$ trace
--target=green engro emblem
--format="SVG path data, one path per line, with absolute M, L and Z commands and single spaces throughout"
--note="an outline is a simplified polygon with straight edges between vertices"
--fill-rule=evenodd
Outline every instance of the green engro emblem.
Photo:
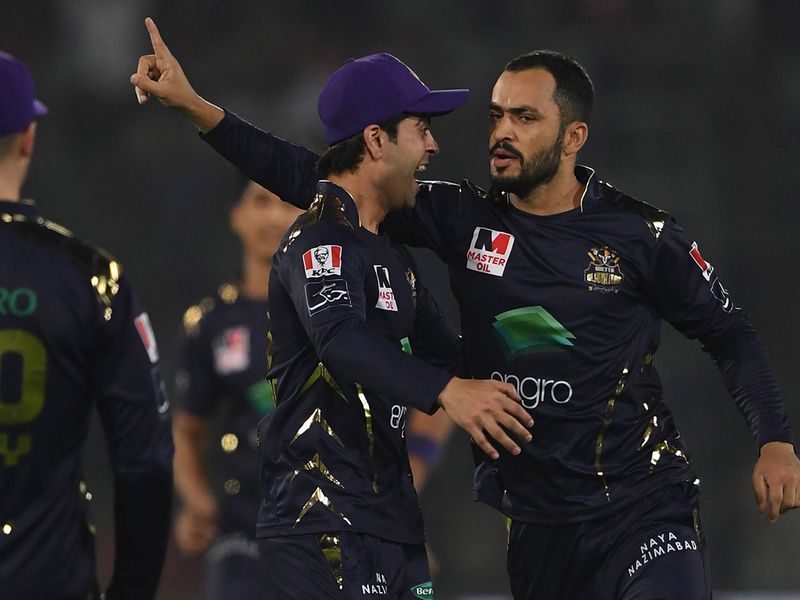
M 401 346 L 403 351 L 408 354 L 412 356 L 412 350 L 409 338 L 408 337 L 404 337 L 401 341 Z
M 576 339 L 574 335 L 568 330 L 545 309 L 540 306 L 534 306 L 515 309 L 496 315 L 493 326 L 505 345 L 507 354 L 511 357 L 524 353 L 533 352 L 558 351 L 574 345 L 570 340 Z
M 429 581 L 428 582 L 421 584 L 413 586 L 410 590 L 413 595 L 420 599 L 425 600 L 434 600 L 434 593 L 432 583 L 433 582 Z

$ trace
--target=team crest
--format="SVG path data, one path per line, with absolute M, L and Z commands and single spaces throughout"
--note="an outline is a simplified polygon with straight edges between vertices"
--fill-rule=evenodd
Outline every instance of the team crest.
M 333 275 L 341 275 L 341 260 L 342 248 L 338 245 L 323 245 L 310 249 L 303 254 L 303 261 L 306 278 L 322 277 Z
M 585 280 L 588 284 L 588 291 L 610 292 L 617 293 L 620 285 L 624 278 L 620 265 L 621 258 L 612 250 L 607 246 L 603 246 L 599 248 L 593 248 L 587 253 L 590 259 L 590 263 L 585 271 Z

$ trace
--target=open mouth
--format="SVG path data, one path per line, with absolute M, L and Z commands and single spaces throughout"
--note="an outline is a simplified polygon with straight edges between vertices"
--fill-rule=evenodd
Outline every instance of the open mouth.
M 422 164 L 418 165 L 415 171 L 415 172 L 420 173 L 425 172 L 427 168 L 427 164 Z
M 515 161 L 519 160 L 517 156 L 504 150 L 498 149 L 491 154 L 491 162 L 494 167 L 500 169 L 508 167 L 510 165 Z

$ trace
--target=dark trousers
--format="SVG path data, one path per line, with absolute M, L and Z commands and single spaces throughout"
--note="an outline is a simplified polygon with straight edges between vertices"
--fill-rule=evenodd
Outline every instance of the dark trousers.
M 508 570 L 514 600 L 710 600 L 711 588 L 705 549 L 705 541 L 700 523 L 697 486 L 687 484 L 674 484 L 642 499 L 624 511 L 606 518 L 572 524 L 540 525 L 512 522 L 509 533 Z
M 313 534 L 263 539 L 259 541 L 259 551 L 262 568 L 267 575 L 270 598 L 300 600 L 419 600 L 434 597 L 424 544 L 405 545 L 354 532 L 336 532 L 329 534 Z

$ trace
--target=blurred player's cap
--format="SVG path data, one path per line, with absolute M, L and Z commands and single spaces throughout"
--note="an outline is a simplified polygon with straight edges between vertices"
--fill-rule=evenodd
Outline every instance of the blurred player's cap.
M 21 61 L 6 53 L 0 51 L 0 137 L 21 132 L 34 120 L 48 112 L 46 106 L 34 97 L 34 81 L 31 72 Z
M 319 96 L 318 111 L 325 128 L 326 140 L 330 146 L 355 135 L 368 126 L 405 113 L 432 116 L 442 115 L 453 111 L 465 102 L 469 94 L 468 89 L 430 90 L 408 66 L 390 54 L 382 53 L 349 60 L 331 76 Z

